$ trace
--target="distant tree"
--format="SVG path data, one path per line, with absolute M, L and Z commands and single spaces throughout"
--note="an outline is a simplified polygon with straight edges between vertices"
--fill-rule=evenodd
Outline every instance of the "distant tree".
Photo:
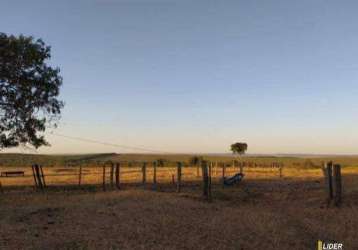
M 160 167 L 164 167 L 166 161 L 167 163 L 167 160 L 165 159 L 159 159 L 155 162 L 157 162 L 157 166 Z
M 233 153 L 234 154 L 242 155 L 246 152 L 248 147 L 247 143 L 239 142 L 237 142 L 231 145 L 231 150 Z
M 194 156 L 192 157 L 191 157 L 189 161 L 190 165 L 195 166 L 196 166 L 196 171 L 197 173 L 196 172 L 197 177 L 199 177 L 200 171 L 200 165 L 202 164 L 203 160 L 204 160 L 202 156 Z
M 189 161 L 191 165 L 197 166 L 195 165 L 201 165 L 199 164 L 203 161 L 203 157 L 199 156 L 195 156 L 191 157 Z
M 0 32 L 0 148 L 14 147 L 20 145 L 31 145 L 37 148 L 48 143 L 42 134 L 50 126 L 56 126 L 61 110 L 64 105 L 62 101 L 58 100 L 60 86 L 62 85 L 62 79 L 57 68 L 53 68 L 46 64 L 46 60 L 50 59 L 50 47 L 46 45 L 41 39 L 36 40 L 32 37 L 7 35 Z

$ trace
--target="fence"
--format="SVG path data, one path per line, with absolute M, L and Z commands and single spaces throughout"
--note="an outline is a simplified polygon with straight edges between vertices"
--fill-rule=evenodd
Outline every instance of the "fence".
M 110 162 L 98 163 L 91 165 L 74 165 L 61 167 L 47 166 L 40 166 L 36 164 L 32 166 L 8 167 L 1 166 L 0 171 L 2 174 L 0 178 L 3 187 L 16 186 L 29 186 L 36 185 L 36 180 L 40 186 L 42 184 L 38 180 L 42 175 L 47 186 L 66 185 L 103 185 L 103 183 L 110 185 L 115 182 L 115 176 L 117 176 L 122 184 L 148 183 L 153 182 L 153 184 L 160 183 L 172 183 L 177 182 L 179 174 L 180 181 L 201 181 L 202 177 L 202 168 L 199 164 L 194 165 L 184 162 L 164 162 L 164 163 L 153 161 L 155 162 Z M 210 168 L 210 173 L 213 179 L 221 179 L 224 177 L 231 176 L 239 172 L 245 172 L 248 178 L 252 177 L 257 178 L 264 178 L 283 177 L 283 164 L 273 164 L 269 167 L 245 163 L 231 162 L 206 162 Z
M 328 206 L 333 200 L 335 206 L 340 206 L 342 199 L 342 180 L 341 169 L 341 165 L 337 164 L 333 164 L 333 162 L 329 162 L 324 164 L 322 168 L 325 179 L 325 183 L 327 192 L 327 200 Z
M 240 173 L 244 174 L 246 179 L 265 179 L 310 178 L 315 179 L 324 177 L 320 168 L 307 168 L 285 167 L 281 162 L 274 162 L 264 165 L 253 162 L 242 162 L 234 161 L 230 162 L 208 161 L 204 161 L 200 164 L 193 165 L 186 162 L 164 162 L 159 160 L 152 162 L 131 162 L 125 161 L 113 162 L 109 161 L 90 165 L 81 165 L 61 167 L 32 165 L 31 167 L 0 167 L 0 191 L 14 187 L 20 187 L 33 186 L 37 189 L 42 190 L 49 187 L 67 186 L 76 187 L 94 186 L 103 190 L 112 189 L 120 189 L 127 186 L 134 185 L 155 190 L 172 189 L 180 193 L 185 186 L 203 188 L 203 194 L 206 199 L 211 200 L 211 190 L 212 184 L 216 184 L 223 185 L 223 181 L 227 177 Z M 335 167 L 334 174 L 335 191 L 334 196 L 337 204 L 341 202 L 342 179 L 337 177 L 340 173 L 340 167 Z M 332 170 L 323 169 L 327 180 L 330 199 L 333 199 L 333 189 Z

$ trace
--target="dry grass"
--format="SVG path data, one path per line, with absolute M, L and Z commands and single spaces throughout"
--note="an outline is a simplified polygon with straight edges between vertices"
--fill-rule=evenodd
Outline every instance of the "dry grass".
M 62 185 L 77 185 L 79 182 L 79 174 L 80 170 L 79 166 L 71 167 L 43 167 L 46 183 L 51 186 Z M 6 167 L 0 166 L 0 172 L 16 170 L 25 172 L 25 177 L 5 178 L 0 177 L 3 187 L 12 186 L 32 186 L 34 183 L 33 173 L 30 167 Z M 282 174 L 284 178 L 303 179 L 314 179 L 323 177 L 321 168 L 300 168 L 288 167 L 283 169 Z M 278 168 L 262 167 L 244 167 L 245 179 L 276 179 L 280 177 L 280 173 Z M 85 185 L 101 185 L 103 182 L 103 166 L 92 166 L 82 166 L 82 174 L 81 183 Z M 138 183 L 142 181 L 142 168 L 140 164 L 130 166 L 126 165 L 121 167 L 120 179 L 122 183 Z M 177 170 L 175 164 L 157 168 L 157 181 L 164 183 L 172 182 L 173 176 L 176 180 Z M 182 168 L 182 177 L 183 181 L 201 181 L 201 170 L 197 167 L 187 167 Z M 222 166 L 213 166 L 212 171 L 213 178 L 219 180 L 222 176 Z M 346 167 L 342 168 L 342 175 L 358 174 L 358 167 Z M 147 182 L 152 182 L 153 178 L 153 167 L 149 164 L 146 171 Z M 240 171 L 238 167 L 226 167 L 225 175 L 230 176 Z M 110 175 L 109 165 L 106 169 L 106 182 L 109 183 Z
M 45 193 L 23 192 L 7 192 L 1 196 L 0 219 L 0 249 L 7 249 L 314 249 L 317 239 L 341 241 L 345 244 L 346 249 L 358 249 L 356 226 L 358 222 L 358 197 L 357 192 L 346 195 L 344 205 L 339 209 L 325 206 L 322 183 L 316 181 L 270 180 L 247 180 L 239 187 L 223 189 L 217 187 L 214 191 L 214 203 L 206 203 L 195 193 L 185 189 L 182 194 L 146 191 L 139 189 L 105 192 L 97 192 L 73 191 L 69 193 L 50 191 Z
M 175 167 L 158 168 L 158 180 L 162 193 L 124 185 L 124 190 L 103 192 L 92 189 L 61 191 L 51 188 L 43 193 L 35 192 L 31 188 L 11 189 L 11 185 L 19 185 L 19 179 L 23 185 L 32 185 L 32 178 L 18 179 L 14 178 L 2 179 L 3 186 L 8 187 L 0 197 L 0 249 L 269 249 L 316 249 L 317 239 L 338 241 L 344 243 L 344 249 L 358 249 L 358 234 L 356 228 L 358 224 L 358 169 L 354 167 L 346 167 L 342 169 L 344 189 L 344 202 L 340 209 L 326 204 L 322 173 L 321 169 L 286 168 L 283 172 L 284 178 L 279 178 L 278 169 L 264 168 L 245 168 L 245 180 L 237 187 L 223 188 L 217 183 L 213 188 L 213 203 L 207 203 L 200 198 L 201 190 L 195 168 L 183 168 L 183 179 L 185 183 L 181 194 L 175 193 L 171 180 L 176 171 Z M 45 168 L 49 185 L 78 184 L 77 170 L 69 170 L 63 167 Z M 83 179 L 84 184 L 102 184 L 102 168 L 89 167 Z M 141 181 L 140 167 L 133 167 L 129 169 L 123 168 L 121 180 L 129 184 Z M 219 181 L 221 170 L 213 168 L 214 181 Z M 152 181 L 152 169 L 148 168 L 148 182 Z M 75 175 L 57 177 L 52 175 L 70 173 Z M 227 169 L 228 176 L 238 169 Z M 139 172 L 124 173 L 134 170 Z

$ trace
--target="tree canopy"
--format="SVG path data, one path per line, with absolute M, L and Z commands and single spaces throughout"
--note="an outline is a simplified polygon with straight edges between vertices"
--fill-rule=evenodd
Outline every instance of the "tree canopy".
M 165 167 L 164 166 L 167 161 L 166 159 L 158 159 L 156 160 L 157 166 L 161 167 Z
M 203 161 L 203 157 L 201 156 L 195 156 L 191 157 L 189 161 L 191 165 L 198 165 Z
M 245 154 L 246 150 L 247 152 L 248 147 L 247 143 L 241 142 L 237 142 L 231 145 L 231 151 L 235 154 L 241 154 L 239 155 Z
M 56 126 L 64 103 L 58 99 L 63 78 L 59 75 L 60 69 L 49 66 L 46 62 L 51 57 L 50 52 L 50 47 L 46 45 L 40 38 L 36 40 L 32 37 L 8 35 L 4 33 L 0 33 L 0 148 L 14 147 L 21 145 L 31 145 L 37 148 L 43 145 L 48 145 L 43 134 L 48 126 Z

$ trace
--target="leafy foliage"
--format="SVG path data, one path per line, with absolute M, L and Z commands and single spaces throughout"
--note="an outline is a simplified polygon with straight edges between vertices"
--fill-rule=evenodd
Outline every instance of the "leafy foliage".
M 166 159 L 157 159 L 156 163 L 157 161 L 157 166 L 160 167 L 164 167 L 164 166 L 167 161 Z
M 191 157 L 189 161 L 191 165 L 198 165 L 203 161 L 203 157 L 199 156 L 195 156 Z
M 231 145 L 231 151 L 235 154 L 245 154 L 246 150 L 247 152 L 248 147 L 247 143 L 239 142 L 237 142 Z
M 48 145 L 43 135 L 39 135 L 38 132 L 44 132 L 49 125 L 56 126 L 56 122 L 64 105 L 62 101 L 58 100 L 59 90 L 62 83 L 62 79 L 59 75 L 59 69 L 48 66 L 45 61 L 50 59 L 50 47 L 46 45 L 41 39 L 35 40 L 31 37 L 7 35 L 0 32 L 0 148 L 12 147 L 20 145 L 31 145 L 37 148 L 43 145 Z

